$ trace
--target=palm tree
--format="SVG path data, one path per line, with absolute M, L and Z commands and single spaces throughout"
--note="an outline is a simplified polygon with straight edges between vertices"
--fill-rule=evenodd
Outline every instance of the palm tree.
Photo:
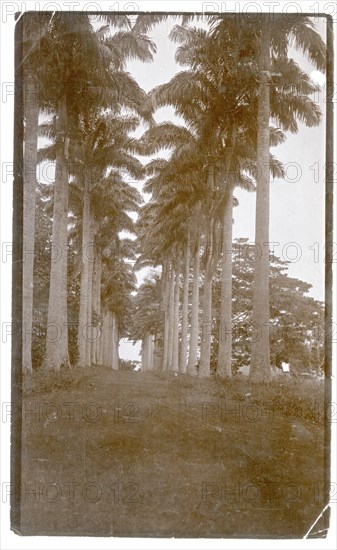
M 100 353 L 110 347 L 105 355 L 105 364 L 113 364 L 115 369 L 117 362 L 119 339 L 122 334 L 127 332 L 129 324 L 128 317 L 131 307 L 131 293 L 135 291 L 136 281 L 132 266 L 135 260 L 135 242 L 130 239 L 119 237 L 120 231 L 134 232 L 134 225 L 129 213 L 138 211 L 142 199 L 138 191 L 124 180 L 118 171 L 112 171 L 106 178 L 102 179 L 92 192 L 92 205 L 95 212 L 99 213 L 97 231 L 95 235 L 95 249 L 101 257 L 102 268 L 100 293 L 101 297 L 100 312 L 94 310 L 95 317 L 103 314 L 103 325 L 103 337 L 98 340 Z M 99 364 L 103 361 L 99 355 Z
M 187 79 L 180 75 L 175 76 L 175 88 L 171 85 L 171 102 L 176 106 L 179 99 L 177 93 L 179 79 L 182 87 L 185 106 L 184 113 L 188 108 L 188 90 L 192 88 L 192 83 L 197 80 L 208 100 L 214 99 L 213 108 L 205 121 L 205 128 L 217 127 L 224 149 L 221 154 L 221 144 L 215 147 L 224 166 L 225 186 L 224 197 L 223 242 L 224 252 L 231 248 L 232 190 L 230 186 L 243 180 L 251 189 L 252 183 L 236 167 L 244 157 L 237 158 L 232 169 L 233 153 L 237 147 L 237 137 L 245 127 L 254 135 L 254 121 L 257 107 L 256 64 L 258 45 L 256 38 L 256 29 L 248 17 L 238 22 L 236 18 L 214 16 L 211 20 L 212 31 L 209 37 L 199 29 L 176 27 L 172 34 L 173 39 L 182 44 L 177 53 L 177 57 L 180 62 L 191 66 L 193 70 L 184 75 Z M 308 100 L 308 93 L 312 93 L 313 88 L 305 74 L 286 61 L 287 40 L 283 37 L 286 29 L 281 29 L 274 42 L 274 49 L 278 56 L 273 65 L 274 74 L 283 73 L 286 83 L 282 106 L 280 93 L 274 94 L 272 112 L 275 119 L 284 130 L 296 131 L 297 126 L 293 115 L 297 116 L 311 124 L 317 123 L 317 110 L 312 101 Z M 230 376 L 231 336 L 225 335 L 226 327 L 231 327 L 231 262 L 223 254 L 222 296 L 222 314 L 218 364 L 218 374 Z M 303 26 L 296 24 L 300 47 L 308 52 L 310 57 L 322 66 L 321 43 L 317 33 L 311 33 L 311 41 L 305 38 Z M 278 176 L 282 175 L 282 168 L 278 162 L 270 156 L 268 148 L 265 165 L 265 177 L 269 177 L 269 170 L 276 171 Z M 274 135 L 279 143 L 285 138 L 281 131 L 276 129 Z M 268 121 L 265 130 L 266 140 L 273 132 Z M 210 86 L 217 83 L 218 94 Z M 297 82 L 297 89 L 294 93 L 294 81 Z M 235 178 L 229 182 L 229 173 Z
M 199 229 L 198 225 L 196 225 L 196 229 L 193 250 L 193 267 L 192 269 L 193 277 L 191 307 L 190 336 L 189 343 L 189 349 L 187 369 L 188 374 L 193 375 L 197 375 L 196 365 L 197 367 L 198 353 L 199 320 L 199 297 L 200 275 L 200 252 Z M 197 207 L 196 214 L 200 211 Z
M 151 370 L 158 367 L 155 360 L 159 341 L 158 338 L 163 329 L 163 318 L 161 308 L 161 284 L 160 275 L 156 270 L 151 270 L 139 288 L 136 295 L 133 299 L 133 306 L 130 317 L 129 332 L 130 338 L 135 341 L 142 340 L 142 370 Z
M 131 266 L 121 258 L 111 259 L 106 264 L 107 269 L 103 273 L 102 289 L 103 307 L 104 314 L 103 323 L 103 336 L 102 340 L 103 354 L 103 364 L 117 371 L 119 364 L 119 341 L 123 331 L 125 332 L 124 322 L 126 313 L 131 311 L 131 293 L 136 291 L 136 279 Z
M 234 56 L 226 58 L 226 54 L 236 43 L 236 37 L 232 31 L 231 41 L 221 43 L 203 30 L 199 29 L 176 26 L 171 33 L 171 38 L 180 44 L 176 57 L 181 64 L 190 66 L 191 70 L 180 73 L 173 78 L 171 82 L 155 90 L 152 94 L 157 105 L 161 105 L 165 103 L 174 105 L 178 114 L 184 117 L 187 123 L 194 128 L 198 128 L 199 139 L 203 146 L 200 153 L 204 158 L 204 163 L 209 164 L 208 155 L 213 156 L 214 161 L 207 170 L 214 170 L 214 164 L 224 159 L 226 166 L 224 183 L 228 184 L 228 177 L 232 155 L 226 136 L 232 137 L 235 116 L 244 118 L 244 98 L 252 81 L 252 71 L 246 71 L 245 81 L 241 76 L 237 68 L 237 61 Z M 204 314 L 203 326 L 204 334 L 202 338 L 203 347 L 201 372 L 209 373 L 210 347 L 210 335 L 206 336 L 206 332 L 211 329 L 211 279 L 213 275 L 214 265 L 213 250 L 211 250 L 206 263 L 207 279 L 205 276 L 205 300 L 206 310 Z M 193 332 L 191 339 L 192 344 L 191 348 L 189 370 L 194 372 L 197 355 L 196 343 L 197 339 L 196 332 L 198 313 L 196 304 L 192 311 L 193 317 Z M 205 228 L 209 235 L 206 239 L 212 249 L 213 228 Z M 228 92 L 229 86 L 238 80 L 237 89 L 238 99 L 235 92 Z M 198 269 L 198 250 L 195 254 L 196 269 Z M 193 295 L 197 297 L 197 287 L 195 283 Z M 212 212 L 213 206 L 209 204 L 209 212 Z M 193 303 L 198 303 L 194 298 Z
M 128 136 L 129 130 L 137 126 L 139 120 L 135 117 L 102 114 L 95 116 L 82 132 L 82 141 L 68 146 L 73 163 L 70 167 L 73 175 L 73 180 L 70 185 L 71 209 L 75 217 L 75 225 L 73 231 L 82 232 L 82 249 L 80 253 L 82 266 L 79 270 L 81 275 L 78 333 L 78 363 L 83 366 L 90 365 L 92 361 L 102 363 L 101 353 L 102 349 L 100 335 L 101 316 L 103 312 L 100 300 L 102 275 L 106 282 L 106 276 L 102 269 L 102 249 L 115 250 L 112 258 L 113 262 L 120 261 L 131 248 L 125 249 L 125 238 L 120 245 L 118 234 L 121 230 L 133 231 L 133 224 L 126 212 L 131 211 L 136 212 L 142 197 L 136 190 L 124 181 L 121 172 L 127 172 L 134 178 L 141 177 L 143 167 L 127 150 L 133 148 L 134 140 Z M 103 332 L 114 330 L 115 334 L 113 341 L 116 345 L 118 340 L 115 314 L 120 317 L 120 308 L 115 312 L 114 307 L 105 307 Z M 51 145 L 40 151 L 40 158 L 54 159 L 55 146 Z M 53 126 L 45 124 L 40 130 L 51 137 Z M 107 353 L 110 358 L 112 351 L 116 354 L 114 345 Z M 83 179 L 88 186 L 83 195 Z M 107 269 L 107 257 L 103 262 L 103 268 Z M 115 262 L 110 270 L 116 270 Z
M 199 376 L 210 376 L 210 370 L 211 344 L 212 322 L 212 284 L 213 274 L 216 263 L 216 245 L 215 241 L 216 229 L 216 222 L 212 216 L 206 229 L 205 238 L 205 250 L 204 252 L 205 262 L 203 292 L 202 320 L 202 331 L 199 370 L 198 372 Z M 208 166 L 208 183 L 207 187 L 210 198 L 208 202 L 208 211 L 212 210 L 213 202 L 213 198 L 215 183 L 214 164 Z
M 48 74 L 52 82 L 57 83 L 58 87 L 52 90 L 50 100 L 56 112 L 56 130 L 55 134 L 56 158 L 54 195 L 53 230 L 52 238 L 54 245 L 50 274 L 50 284 L 45 362 L 45 367 L 59 370 L 61 364 L 69 364 L 68 349 L 67 302 L 67 249 L 68 183 L 69 176 L 68 157 L 69 136 L 72 130 L 72 125 L 77 122 L 81 105 L 78 95 L 84 87 L 88 88 L 89 73 L 85 81 L 85 75 L 79 71 L 79 67 L 88 66 L 88 60 L 93 61 L 93 57 L 89 58 L 89 50 L 92 57 L 95 44 L 89 20 L 78 15 L 74 17 L 55 13 L 50 24 L 49 34 L 44 39 L 44 51 L 48 51 L 49 61 Z M 61 256 L 57 261 L 55 255 L 55 245 L 61 249 Z M 84 66 L 84 57 L 87 57 L 86 61 Z
M 180 44 L 176 57 L 181 64 L 189 66 L 190 70 L 175 78 L 177 91 L 179 79 L 184 87 L 184 103 L 192 87 L 191 82 L 197 84 L 197 93 L 203 92 L 199 101 L 204 105 L 203 116 L 203 133 L 207 136 L 214 135 L 211 150 L 216 165 L 221 172 L 220 185 L 221 190 L 217 208 L 223 209 L 222 230 L 222 299 L 217 374 L 221 376 L 231 376 L 231 302 L 232 298 L 231 281 L 231 258 L 227 255 L 231 248 L 232 234 L 233 186 L 238 183 L 251 190 L 253 186 L 249 177 L 243 175 L 239 169 L 245 155 L 233 157 L 236 151 L 237 134 L 241 134 L 254 123 L 254 106 L 250 100 L 252 93 L 256 87 L 256 82 L 254 66 L 242 53 L 243 48 L 248 44 L 253 35 L 251 27 L 238 26 L 236 21 L 226 21 L 226 29 L 221 33 L 216 25 L 210 33 L 194 28 L 176 26 L 172 33 L 173 39 Z M 204 335 L 203 337 L 204 349 L 202 362 L 206 375 L 209 371 L 210 334 L 206 335 L 207 331 L 211 330 L 211 309 L 208 304 L 207 320 L 203 322 Z M 206 285 L 206 304 L 211 300 L 211 294 L 208 281 Z M 213 277 L 208 260 L 208 277 Z M 191 367 L 196 360 L 196 352 L 193 353 Z M 194 109 L 194 116 L 200 116 L 198 109 Z M 175 102 L 179 101 L 176 94 Z
M 208 245 L 205 256 L 203 327 L 201 367 L 200 371 L 204 376 L 209 374 L 211 313 L 212 264 L 214 269 L 214 256 L 219 243 L 219 223 L 216 219 L 215 212 L 222 208 L 223 273 L 222 278 L 221 336 L 226 327 L 231 326 L 231 262 L 226 259 L 226 250 L 231 249 L 233 186 L 238 184 L 253 188 L 252 176 L 256 178 L 258 170 L 254 161 L 257 141 L 256 127 L 258 87 L 256 82 L 258 41 L 256 35 L 256 27 L 247 19 L 238 25 L 236 19 L 229 22 L 220 17 L 220 23 L 211 35 L 200 29 L 175 28 L 171 34 L 172 38 L 181 44 L 176 57 L 182 64 L 189 65 L 192 69 L 178 74 L 168 83 L 153 90 L 150 95 L 154 106 L 173 105 L 177 113 L 184 118 L 189 128 L 195 132 L 194 144 L 189 137 L 190 147 L 194 148 L 209 174 L 209 181 L 215 178 L 209 172 L 219 170 L 223 174 L 216 184 L 222 191 L 219 202 L 212 201 L 208 208 L 210 223 L 206 230 Z M 282 71 L 286 81 L 283 96 L 299 115 L 304 117 L 308 104 L 305 95 L 313 89 L 303 75 L 283 59 Z M 231 338 L 221 338 L 218 362 L 218 375 L 231 375 Z M 289 115 L 289 108 L 282 106 L 277 93 L 274 98 L 272 110 L 275 120 L 286 130 L 294 127 L 294 117 Z M 282 167 L 268 152 L 268 169 L 282 176 Z M 160 181 L 174 185 L 175 178 L 164 170 L 165 163 L 160 160 L 161 168 Z M 285 137 L 279 129 L 270 128 L 267 122 L 268 141 L 272 134 L 279 143 Z M 173 146 L 173 133 L 161 125 L 166 137 L 166 146 Z M 294 71 L 300 83 L 295 93 L 291 86 Z M 249 154 L 243 154 L 242 147 L 249 142 Z M 314 106 L 309 101 L 311 116 L 316 117 Z M 273 69 L 276 74 L 280 68 L 280 59 Z M 163 195 L 156 194 L 156 200 L 167 200 Z M 198 270 L 198 250 L 195 256 L 195 265 Z M 170 160 L 169 167 L 179 166 Z M 149 185 L 156 186 L 155 177 Z M 172 336 L 169 330 L 167 337 L 171 342 Z M 157 216 L 159 227 L 164 227 Z M 193 307 L 194 321 L 197 309 Z M 157 212 L 164 212 L 158 205 Z M 297 96 L 300 89 L 302 97 Z M 198 201 L 195 195 L 194 204 Z M 211 163 L 209 155 L 214 159 Z
M 23 276 L 23 299 L 22 303 L 23 309 L 23 369 L 29 372 L 32 372 L 32 333 L 33 311 L 33 278 L 34 256 L 35 215 L 36 187 L 37 143 L 38 117 L 39 113 L 38 90 L 36 81 L 26 64 L 24 67 L 25 94 L 24 101 L 25 110 L 24 179 L 24 191 L 23 239 L 24 247 Z
M 150 95 L 155 106 L 159 107 L 168 104 L 173 104 L 177 113 L 184 118 L 189 128 L 184 130 L 185 141 L 180 145 L 179 152 L 184 160 L 188 154 L 194 164 L 194 173 L 189 166 L 189 171 L 198 183 L 193 195 L 193 208 L 197 206 L 200 199 L 200 187 L 204 188 L 205 198 L 209 192 L 213 195 L 213 180 L 214 166 L 209 161 L 209 153 L 214 155 L 215 141 L 214 131 L 212 127 L 214 120 L 213 110 L 215 93 L 213 83 L 205 79 L 205 74 L 200 72 L 186 71 L 175 76 L 170 82 L 155 89 Z M 201 365 L 200 374 L 208 376 L 210 365 L 210 337 L 204 332 L 210 329 L 212 284 L 212 279 L 215 262 L 213 242 L 215 228 L 212 218 L 213 201 L 211 199 L 204 213 L 210 217 L 210 226 L 206 228 L 206 240 L 208 244 L 206 252 L 206 268 L 204 282 L 203 328 Z M 198 325 L 198 291 L 197 284 L 199 284 L 199 250 L 196 249 L 194 254 L 195 274 L 195 283 L 193 287 L 193 304 L 192 313 L 193 317 L 189 365 L 189 372 L 194 374 L 197 357 Z M 168 125 L 164 128 L 162 124 L 161 126 L 165 132 L 166 140 L 165 145 L 174 145 L 176 136 Z M 204 31 L 191 31 L 199 49 L 207 38 Z M 176 26 L 171 35 L 181 40 L 181 33 L 191 47 L 191 42 L 186 34 L 186 30 Z M 186 63 L 190 58 L 180 49 L 178 58 Z M 208 185 L 205 185 L 204 165 L 208 166 Z M 193 219 L 193 209 L 189 214 L 190 224 Z M 182 341 L 185 347 L 185 336 Z
M 125 208 L 135 209 L 141 199 L 140 195 L 123 182 L 117 169 L 127 171 L 134 178 L 140 177 L 142 173 L 142 166 L 133 156 L 128 153 L 128 149 L 133 148 L 135 141 L 128 136 L 129 131 L 135 129 L 138 124 L 138 118 L 103 114 L 93 116 L 91 121 L 87 120 L 85 126 L 82 130 L 82 141 L 68 146 L 72 161 L 70 168 L 74 178 L 69 188 L 74 196 L 71 206 L 77 217 L 77 227 L 81 222 L 82 240 L 82 247 L 81 254 L 82 258 L 78 336 L 78 364 L 82 366 L 90 366 L 95 339 L 92 333 L 94 329 L 92 324 L 93 308 L 93 292 L 96 305 L 95 314 L 100 315 L 100 306 L 97 302 L 100 291 L 101 269 L 101 259 L 97 249 L 97 239 L 102 221 L 107 215 L 114 216 L 110 221 L 110 234 L 116 220 L 121 220 L 121 214 Z M 40 158 L 54 160 L 55 146 L 51 145 L 40 151 Z M 53 125 L 44 124 L 40 131 L 52 138 Z M 107 171 L 111 172 L 107 178 L 102 175 Z M 95 282 L 95 290 L 93 283 L 94 272 L 97 276 Z M 122 210 L 116 214 L 116 204 Z M 104 193 L 104 201 L 100 200 L 100 195 Z M 84 204 L 79 212 L 79 203 Z M 126 227 L 130 231 L 130 226 L 127 222 Z M 94 261 L 97 269 L 94 271 Z
M 50 18 L 49 14 L 26 13 L 24 17 L 23 30 L 23 63 L 24 103 L 24 117 L 25 121 L 24 138 L 24 184 L 23 193 L 24 197 L 23 216 L 23 291 L 22 310 L 23 332 L 23 369 L 28 372 L 32 372 L 32 337 L 33 315 L 33 279 L 35 240 L 36 176 L 38 127 L 39 110 L 43 99 L 40 95 L 40 90 L 43 79 L 43 67 L 45 61 L 41 53 L 34 50 L 34 44 L 45 31 Z
M 100 331 L 101 325 L 101 292 L 102 270 L 102 265 L 101 252 L 95 245 L 94 250 L 93 278 L 92 280 L 92 314 L 91 349 L 91 364 L 100 364 L 100 345 L 101 335 Z
M 180 295 L 180 272 L 181 262 L 180 247 L 176 245 L 176 252 L 175 267 L 174 278 L 173 311 L 173 332 L 172 355 L 172 372 L 179 372 L 179 317 Z
M 189 289 L 190 267 L 190 231 L 188 228 L 183 260 L 183 278 L 182 301 L 182 309 L 181 332 L 181 343 L 179 363 L 179 372 L 185 374 L 187 367 L 187 357 L 188 335 L 188 321 L 189 299 Z
M 84 136 L 84 141 L 80 149 L 80 155 L 76 159 L 76 166 L 80 168 L 84 183 L 82 230 L 83 235 L 82 244 L 82 258 L 80 308 L 78 334 L 79 364 L 83 366 L 91 364 L 91 348 L 90 341 L 92 310 L 92 283 L 94 256 L 93 246 L 94 238 L 93 228 L 98 217 L 102 215 L 100 210 L 95 212 L 91 203 L 91 197 L 95 188 L 102 181 L 102 174 L 111 168 L 128 170 L 133 179 L 141 177 L 142 169 L 140 162 L 129 154 L 128 149 L 133 148 L 134 142 L 128 135 L 128 131 L 136 129 L 139 120 L 134 117 L 124 117 L 113 115 L 100 115 L 94 117 L 89 130 Z M 103 179 L 106 185 L 113 185 L 113 178 Z
M 73 15 L 55 13 L 49 25 L 49 31 L 43 42 L 44 51 L 48 53 L 48 65 L 45 78 L 55 85 L 50 94 L 50 105 L 57 112 L 56 143 L 56 167 L 54 195 L 53 242 L 62 249 L 62 258 L 56 262 L 54 254 L 51 266 L 48 323 L 45 364 L 49 368 L 59 369 L 62 363 L 68 363 L 66 282 L 67 264 L 67 231 L 69 159 L 68 160 L 69 141 L 75 137 L 78 131 L 78 122 L 81 117 L 86 117 L 94 104 L 106 107 L 119 105 L 134 111 L 138 109 L 146 119 L 150 118 L 144 109 L 146 95 L 128 74 L 123 71 L 125 60 L 136 56 L 145 61 L 151 60 L 155 45 L 145 37 L 131 30 L 127 16 L 108 17 L 111 26 L 123 26 L 131 32 L 119 32 L 104 39 L 101 30 L 95 34 L 92 29 L 89 18 L 83 14 Z
M 308 17 L 302 16 L 291 23 L 281 18 L 277 18 L 273 24 L 266 17 L 261 20 L 260 35 L 259 76 L 257 162 L 259 173 L 257 185 L 255 242 L 260 252 L 260 258 L 255 264 L 254 276 L 253 309 L 253 321 L 259 332 L 259 337 L 254 339 L 252 347 L 250 378 L 254 380 L 268 381 L 270 377 L 269 318 L 269 248 L 267 244 L 269 239 L 269 121 L 272 113 L 270 92 L 271 82 L 271 65 L 280 70 L 287 62 L 289 39 L 293 39 L 295 46 L 305 54 L 317 69 L 325 71 L 325 46 L 319 35 L 314 29 L 312 21 Z M 297 131 L 296 118 L 300 118 L 306 125 L 311 126 L 319 124 L 320 114 L 316 105 L 310 100 L 309 96 L 314 90 L 301 74 L 302 78 L 292 83 L 292 87 L 298 87 L 299 97 L 293 99 L 287 107 L 288 113 L 288 121 L 291 117 L 292 131 Z M 282 112 L 285 106 L 281 106 L 279 118 L 282 118 Z M 279 85 L 282 91 L 282 80 Z
M 163 345 L 163 369 L 185 372 L 186 368 L 188 320 L 188 299 L 190 263 L 189 259 L 190 249 L 190 219 L 202 191 L 202 160 L 195 150 L 196 142 L 194 134 L 185 127 L 175 125 L 171 123 L 164 123 L 153 127 L 144 134 L 141 141 L 147 154 L 152 154 L 162 149 L 168 148 L 173 149 L 169 160 L 155 159 L 146 166 L 146 173 L 150 176 L 145 185 L 144 190 L 153 194 L 149 204 L 145 206 L 138 225 L 144 225 L 139 234 L 142 257 L 162 265 L 162 300 L 164 312 Z M 183 275 L 183 297 L 181 327 L 179 331 L 179 313 L 180 301 L 179 292 L 181 275 Z M 183 273 L 180 273 L 182 256 L 183 258 Z M 179 332 L 181 336 L 181 346 L 179 355 Z
M 257 174 L 256 164 L 253 160 L 256 152 L 256 140 L 249 123 L 249 117 L 247 112 L 246 127 L 241 127 L 237 133 L 233 127 L 233 139 L 236 143 L 228 147 L 227 165 L 224 169 L 226 174 L 226 183 L 225 192 L 222 198 L 223 205 L 222 236 L 221 283 L 218 359 L 217 364 L 217 375 L 221 377 L 231 377 L 232 373 L 232 258 L 232 241 L 233 207 L 238 204 L 233 194 L 235 187 L 240 187 L 248 191 L 255 191 L 255 186 L 253 182 Z M 283 166 L 270 154 L 270 169 L 273 177 L 282 178 L 284 175 Z M 269 128 L 271 143 L 276 145 L 284 140 L 284 133 Z M 232 166 L 229 172 L 227 166 Z
M 259 87 L 258 112 L 257 123 L 258 128 L 257 139 L 257 162 L 259 174 L 257 180 L 256 207 L 255 242 L 261 255 L 255 263 L 254 276 L 253 311 L 253 321 L 259 331 L 258 336 L 253 341 L 251 355 L 251 378 L 260 379 L 264 381 L 269 381 L 271 377 L 270 363 L 269 322 L 270 315 L 269 308 L 269 272 L 270 268 L 269 261 L 269 233 L 269 180 L 270 176 L 269 153 L 269 142 L 270 96 L 269 92 L 270 80 L 270 27 L 269 22 L 265 20 L 261 30 L 259 69 L 260 82 Z

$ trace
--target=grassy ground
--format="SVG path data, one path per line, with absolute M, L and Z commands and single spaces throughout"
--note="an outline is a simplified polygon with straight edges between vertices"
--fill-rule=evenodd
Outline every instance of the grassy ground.
M 103 367 L 93 367 L 67 373 L 51 382 L 37 374 L 26 380 L 23 405 L 22 498 L 22 534 L 208 537 L 303 537 L 323 508 L 324 470 L 323 383 L 278 381 L 267 387 L 259 386 L 251 387 L 246 379 L 236 379 L 228 383 L 160 373 L 115 372 Z

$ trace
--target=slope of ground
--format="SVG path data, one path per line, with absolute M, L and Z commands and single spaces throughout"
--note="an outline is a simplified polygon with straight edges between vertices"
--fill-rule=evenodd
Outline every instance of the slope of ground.
M 26 534 L 120 536 L 209 537 L 304 537 L 322 510 L 325 484 L 324 457 L 324 430 L 321 401 L 316 407 L 301 409 L 295 401 L 293 410 L 282 403 L 281 395 L 290 390 L 286 385 L 262 391 L 251 388 L 245 379 L 222 384 L 216 380 L 156 373 L 116 372 L 101 366 L 83 370 L 76 383 L 42 392 L 27 391 L 23 404 L 21 533 Z

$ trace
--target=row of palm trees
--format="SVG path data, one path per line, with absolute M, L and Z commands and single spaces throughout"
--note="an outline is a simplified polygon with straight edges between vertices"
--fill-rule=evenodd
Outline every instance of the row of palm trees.
M 161 266 L 162 278 L 163 332 L 162 369 L 209 376 L 211 367 L 212 319 L 212 284 L 217 263 L 221 260 L 221 300 L 217 375 L 231 377 L 232 337 L 232 263 L 231 259 L 233 207 L 236 203 L 233 193 L 236 186 L 256 191 L 256 224 L 255 243 L 261 257 L 255 263 L 253 303 L 253 318 L 261 336 L 252 342 L 250 375 L 253 379 L 270 380 L 269 322 L 269 192 L 270 172 L 275 177 L 283 177 L 283 168 L 280 162 L 270 154 L 270 147 L 285 141 L 285 131 L 298 132 L 297 120 L 309 126 L 319 125 L 321 114 L 318 107 L 311 98 L 315 88 L 309 77 L 287 54 L 290 39 L 318 69 L 324 70 L 325 60 L 324 44 L 308 18 L 300 17 L 291 23 L 280 18 L 271 21 L 263 17 L 257 25 L 256 19 L 214 16 L 210 18 L 210 30 L 186 25 L 174 26 L 170 38 L 179 44 L 175 60 L 188 69 L 175 75 L 171 81 L 152 90 L 150 98 L 155 109 L 169 104 L 184 121 L 183 127 L 167 123 L 150 128 L 143 136 L 144 146 L 151 155 L 167 147 L 173 149 L 169 160 L 157 159 L 147 165 L 148 179 L 144 190 L 152 193 L 152 201 L 142 210 L 138 225 L 138 232 L 144 261 Z M 200 309 L 199 293 L 200 269 L 202 273 L 202 297 Z M 191 303 L 190 324 L 188 324 L 189 298 Z
M 207 30 L 194 25 L 194 17 L 185 17 L 172 30 L 170 38 L 178 45 L 176 59 L 185 69 L 147 95 L 124 69 L 129 59 L 152 60 L 156 48 L 146 33 L 165 16 L 139 14 L 133 24 L 126 15 L 106 15 L 103 27 L 95 31 L 88 15 L 56 13 L 52 14 L 26 14 L 24 24 L 25 150 L 24 242 L 34 250 L 35 168 L 37 161 L 50 160 L 55 161 L 55 182 L 53 188 L 53 226 L 52 241 L 63 254 L 51 260 L 45 367 L 57 369 L 69 363 L 67 319 L 67 255 L 71 216 L 74 231 L 81 231 L 80 303 L 77 344 L 79 365 L 108 363 L 117 369 L 119 328 L 124 323 L 132 338 L 143 340 L 144 363 L 151 367 L 208 376 L 210 372 L 212 317 L 212 282 L 217 263 L 221 261 L 221 310 L 217 372 L 218 376 L 231 376 L 232 224 L 235 186 L 256 191 L 256 245 L 261 251 L 261 258 L 255 265 L 253 316 L 263 335 L 252 346 L 251 377 L 266 380 L 270 377 L 269 340 L 269 248 L 269 172 L 280 178 L 284 172 L 281 163 L 270 154 L 270 148 L 284 141 L 286 131 L 296 132 L 298 120 L 309 126 L 318 125 L 322 114 L 310 96 L 316 89 L 308 76 L 287 54 L 290 40 L 305 53 L 317 69 L 325 70 L 325 47 L 310 19 L 303 16 L 291 20 L 262 18 L 210 16 Z M 160 266 L 160 277 L 155 283 L 162 309 L 142 334 L 128 318 L 136 279 L 129 263 L 137 258 L 135 267 Z M 32 324 L 33 261 L 24 263 L 23 319 L 27 335 Z M 180 126 L 169 122 L 156 125 L 153 118 L 156 108 L 171 105 L 184 122 Z M 141 195 L 125 181 L 126 174 L 139 180 L 146 176 L 144 191 L 151 194 L 151 200 L 140 209 Z M 167 147 L 170 151 L 169 159 L 153 158 L 143 168 L 134 153 L 153 156 Z M 31 370 L 31 341 L 25 337 L 23 369 Z M 123 242 L 119 235 L 123 229 L 136 232 L 137 242 Z M 140 123 L 149 126 L 139 141 L 129 136 Z M 52 141 L 37 155 L 38 131 Z M 144 315 L 141 289 L 139 300 L 133 299 L 136 315 Z M 40 112 L 51 115 L 51 121 L 37 127 Z M 135 228 L 128 214 L 140 210 Z
M 137 211 L 141 196 L 126 182 L 125 175 L 141 178 L 141 163 L 132 155 L 133 141 L 128 134 L 141 123 L 151 123 L 152 116 L 146 105 L 147 96 L 125 69 L 126 62 L 132 58 L 151 62 L 156 46 L 145 34 L 156 20 L 155 16 L 139 15 L 133 24 L 127 15 L 105 14 L 102 28 L 95 30 L 89 15 L 79 13 L 71 13 L 25 13 L 22 24 L 25 112 L 24 167 L 25 177 L 23 241 L 29 250 L 34 253 L 34 237 L 36 166 L 38 161 L 53 161 L 55 165 L 55 180 L 53 188 L 52 240 L 46 344 L 44 367 L 58 370 L 69 363 L 68 340 L 67 285 L 68 242 L 71 217 L 75 216 L 77 231 L 81 227 L 82 241 L 81 291 L 78 336 L 78 361 L 80 365 L 89 365 L 97 352 L 91 342 L 96 339 L 91 335 L 93 312 L 102 318 L 102 332 L 107 335 L 107 346 L 111 345 L 110 326 L 114 327 L 113 343 L 118 341 L 116 315 L 122 304 L 109 304 L 109 292 L 119 278 L 129 292 L 134 288 L 135 278 L 125 262 L 119 246 L 119 232 L 123 229 L 132 230 L 132 221 L 128 215 L 129 211 Z M 23 270 L 23 316 L 24 329 L 23 369 L 32 371 L 31 348 L 33 293 L 33 261 L 26 261 Z M 51 144 L 37 155 L 38 133 L 51 139 Z M 51 117 L 51 122 L 39 125 L 39 114 Z M 103 311 L 100 304 L 101 288 L 106 289 Z M 104 354 L 104 345 L 98 356 Z

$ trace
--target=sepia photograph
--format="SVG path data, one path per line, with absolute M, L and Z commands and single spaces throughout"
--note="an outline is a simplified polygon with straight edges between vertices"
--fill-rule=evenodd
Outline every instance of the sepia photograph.
M 28 11 L 16 14 L 12 290 L 11 530 L 18 535 L 224 539 L 321 539 L 328 536 L 330 526 L 332 386 L 332 265 L 337 255 L 332 232 L 333 184 L 336 170 L 333 161 L 332 18 L 302 12 L 224 13 L 210 2 L 210 12 L 104 11 Z

